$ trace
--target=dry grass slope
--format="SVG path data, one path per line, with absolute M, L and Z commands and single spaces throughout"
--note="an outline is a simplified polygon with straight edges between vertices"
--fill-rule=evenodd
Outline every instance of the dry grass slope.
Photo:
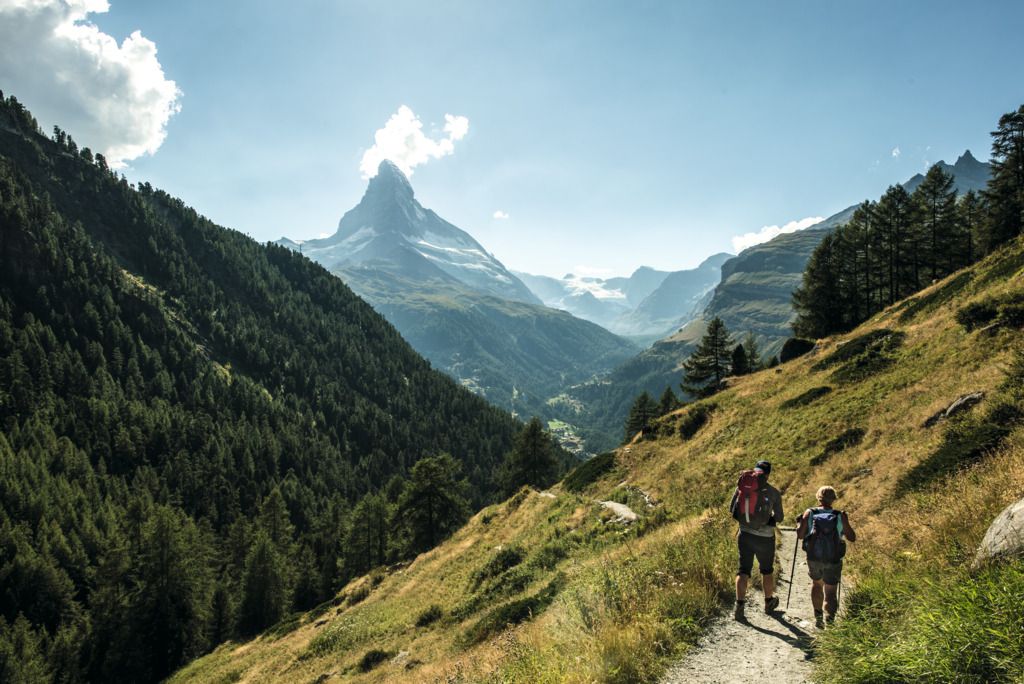
M 948 575 L 960 586 L 993 587 L 991 577 L 969 569 L 969 561 L 988 523 L 1001 507 L 1024 494 L 1024 431 L 1016 427 L 959 465 L 908 487 L 908 480 L 959 430 L 969 430 L 1000 402 L 1019 401 L 1021 392 L 1006 383 L 1021 333 L 1008 324 L 970 332 L 955 320 L 958 309 L 974 301 L 1012 298 L 1024 289 L 1024 245 L 1017 242 L 964 274 L 954 275 L 952 292 L 941 284 L 882 313 L 851 334 L 821 341 L 814 352 L 781 367 L 736 380 L 714 400 L 715 409 L 693 435 L 681 439 L 679 425 L 691 423 L 688 407 L 664 418 L 656 438 L 618 450 L 610 467 L 576 483 L 572 492 L 558 485 L 547 494 L 524 490 L 508 501 L 481 511 L 450 540 L 406 567 L 358 580 L 342 591 L 345 597 L 366 593 L 358 604 L 343 600 L 246 644 L 229 643 L 177 673 L 172 682 L 338 681 L 369 682 L 625 682 L 652 681 L 695 640 L 728 593 L 733 571 L 733 527 L 724 508 L 739 469 L 762 457 L 774 462 L 773 482 L 782 490 L 789 519 L 811 504 L 817 486 L 835 485 L 861 537 L 849 552 L 849 574 L 858 584 L 845 625 L 822 640 L 817 676 L 824 681 L 878 681 L 900 681 L 928 676 L 912 666 L 928 657 L 939 662 L 932 678 L 977 681 L 1024 676 L 1005 662 L 982 663 L 963 677 L 934 650 L 942 643 L 962 645 L 955 627 L 936 623 L 935 597 L 951 597 Z M 953 426 L 922 427 L 926 419 L 960 395 L 983 390 L 987 398 Z M 898 335 L 872 334 L 864 352 L 875 355 L 821 364 L 844 345 L 884 328 Z M 632 526 L 617 525 L 597 502 L 606 498 L 629 504 L 642 517 Z M 889 650 L 873 648 L 884 629 L 906 631 L 907 639 Z M 997 595 L 987 605 L 1003 605 Z

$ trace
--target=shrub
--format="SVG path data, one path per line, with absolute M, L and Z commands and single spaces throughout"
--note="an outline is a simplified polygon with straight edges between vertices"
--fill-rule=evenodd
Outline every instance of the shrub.
M 358 667 L 361 672 L 368 672 L 389 659 L 392 654 L 386 651 L 378 649 L 371 649 L 365 653 L 359 662 Z
M 556 566 L 558 562 L 567 557 L 569 553 L 570 541 L 568 537 L 562 537 L 548 542 L 530 559 L 529 564 L 532 566 L 547 570 L 551 570 Z
M 904 334 L 883 328 L 870 331 L 852 339 L 843 344 L 830 354 L 812 366 L 812 370 L 821 371 L 851 360 L 884 343 L 890 338 L 897 337 L 901 343 Z
M 815 387 L 795 397 L 783 402 L 780 407 L 784 409 L 788 409 L 795 408 L 807 405 L 820 398 L 832 392 L 832 388 L 828 386 Z
M 612 469 L 615 463 L 615 452 L 606 452 L 593 457 L 582 463 L 567 474 L 563 480 L 563 487 L 567 490 L 573 492 L 579 492 L 597 480 L 606 473 Z
M 477 644 L 502 631 L 508 626 L 518 624 L 539 614 L 550 605 L 564 584 L 564 576 L 559 574 L 545 587 L 534 595 L 506 603 L 490 611 L 466 631 L 462 640 L 468 645 Z
M 420 613 L 415 622 L 415 627 L 426 627 L 441 619 L 445 615 L 443 610 L 438 604 L 433 604 Z
M 861 428 L 851 428 L 846 430 L 838 436 L 827 443 L 820 454 L 814 457 L 810 461 L 811 465 L 819 465 L 834 455 L 861 443 L 866 433 L 865 429 Z
M 998 314 L 998 310 L 995 304 L 992 300 L 985 300 L 983 301 L 970 303 L 960 308 L 955 315 L 955 320 L 969 332 L 981 327 L 995 320 Z
M 678 427 L 679 435 L 684 441 L 693 438 L 697 433 L 707 422 L 711 415 L 717 407 L 714 403 L 709 404 L 695 404 L 683 415 Z
M 501 549 L 483 566 L 474 572 L 472 576 L 474 587 L 478 587 L 483 582 L 488 579 L 499 575 L 522 562 L 525 556 L 523 550 L 517 546 L 509 546 Z
M 779 359 L 780 363 L 785 363 L 808 353 L 815 347 L 815 342 L 807 339 L 793 337 L 786 340 L 779 354 Z
M 348 596 L 347 601 L 349 605 L 354 605 L 364 600 L 369 596 L 371 589 L 368 583 L 364 583 L 358 587 Z
M 827 357 L 814 365 L 811 370 L 820 370 L 827 369 L 839 364 L 844 364 L 833 372 L 833 379 L 840 383 L 856 382 L 886 369 L 895 362 L 894 352 L 901 346 L 905 337 L 905 333 L 884 329 L 879 329 L 864 334 L 847 342 Z

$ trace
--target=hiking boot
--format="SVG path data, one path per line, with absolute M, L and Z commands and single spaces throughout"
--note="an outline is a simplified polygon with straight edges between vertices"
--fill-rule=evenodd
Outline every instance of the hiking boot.
M 773 596 L 765 599 L 765 613 L 770 614 L 776 610 L 780 604 L 780 600 L 777 596 Z
M 734 618 L 738 621 L 743 621 L 745 618 L 744 611 L 745 605 L 745 601 L 738 601 L 735 603 L 734 614 Z
M 820 630 L 825 629 L 825 624 L 824 617 L 822 612 L 817 612 L 816 610 L 815 615 L 815 627 Z
M 835 623 L 836 617 L 835 613 L 828 613 L 825 617 L 825 621 L 826 625 L 831 626 Z

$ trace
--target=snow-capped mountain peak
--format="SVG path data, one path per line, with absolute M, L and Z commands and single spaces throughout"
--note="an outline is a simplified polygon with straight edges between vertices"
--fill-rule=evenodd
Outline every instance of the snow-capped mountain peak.
M 417 201 L 409 180 L 395 164 L 385 159 L 379 166 L 377 175 L 370 179 L 365 193 L 358 205 L 344 214 L 334 235 L 301 243 L 283 238 L 279 243 L 302 252 L 332 270 L 365 265 L 399 270 L 405 275 L 449 277 L 478 290 L 508 299 L 540 304 L 540 300 L 515 276 L 468 233 L 446 221 Z

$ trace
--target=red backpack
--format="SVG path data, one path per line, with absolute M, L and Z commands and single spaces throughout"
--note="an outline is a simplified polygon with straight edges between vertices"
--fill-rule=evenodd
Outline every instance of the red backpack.
M 773 508 L 768 496 L 768 492 L 765 474 L 760 470 L 742 470 L 731 504 L 731 511 L 734 519 L 752 528 L 760 528 L 765 526 L 772 516 Z

